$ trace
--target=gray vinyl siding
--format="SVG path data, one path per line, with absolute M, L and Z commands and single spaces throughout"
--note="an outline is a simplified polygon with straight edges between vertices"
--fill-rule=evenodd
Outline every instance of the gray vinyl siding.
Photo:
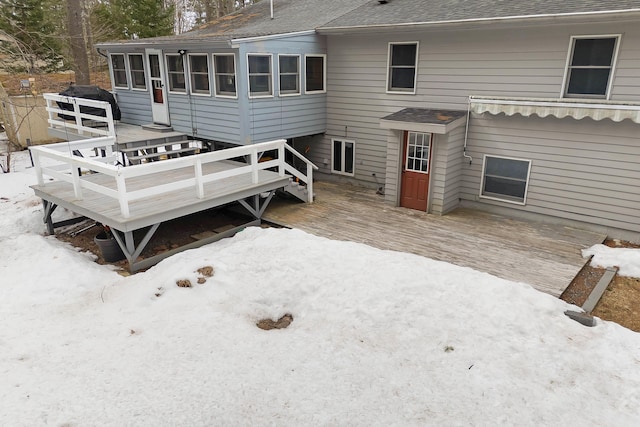
M 385 198 L 388 203 L 398 204 L 399 182 L 398 166 L 400 133 L 379 128 L 379 119 L 407 107 L 467 110 L 469 95 L 560 99 L 571 36 L 620 34 L 622 38 L 611 89 L 610 100 L 640 103 L 640 26 L 632 22 L 615 23 L 567 24 L 532 27 L 421 32 L 383 33 L 361 36 L 328 36 L 329 68 L 327 132 L 319 152 L 330 149 L 330 138 L 347 136 L 357 142 L 355 181 L 365 184 L 372 183 L 371 173 L 386 178 Z M 444 214 L 459 205 L 460 200 L 478 205 L 495 206 L 620 228 L 640 231 L 635 217 L 640 210 L 640 201 L 636 189 L 640 187 L 640 126 L 629 121 L 621 122 L 528 117 L 497 117 L 486 115 L 472 117 L 469 130 L 468 151 L 474 158 L 472 165 L 463 157 L 464 127 L 456 129 L 448 136 L 436 138 L 429 210 Z M 527 204 L 523 206 L 479 198 L 483 154 L 529 159 L 533 160 Z M 419 42 L 418 78 L 416 94 L 386 93 L 388 42 Z
M 463 200 L 482 205 L 501 207 L 616 228 L 640 232 L 638 217 L 640 210 L 640 126 L 628 120 L 621 122 L 563 119 L 513 116 L 503 117 L 484 114 L 472 118 L 469 137 L 469 153 L 474 159 L 472 165 L 463 165 L 463 179 L 460 196 Z M 505 156 L 532 161 L 526 203 L 522 206 L 480 197 L 483 159 L 485 155 Z
M 168 96 L 171 125 L 176 131 L 207 139 L 237 144 L 240 131 L 239 112 L 236 100 L 193 95 L 170 93 Z
M 115 92 L 117 102 L 122 114 L 121 121 L 125 123 L 140 125 L 147 124 L 152 122 L 150 94 L 148 90 L 144 91 L 140 90 L 135 90 L 117 89 Z
M 434 143 L 431 175 L 430 196 L 430 203 L 429 212 L 442 215 L 456 208 L 459 204 L 460 192 L 460 188 L 462 180 L 462 171 L 461 167 L 463 158 L 461 155 L 464 142 L 464 127 L 455 129 L 446 135 L 434 135 Z

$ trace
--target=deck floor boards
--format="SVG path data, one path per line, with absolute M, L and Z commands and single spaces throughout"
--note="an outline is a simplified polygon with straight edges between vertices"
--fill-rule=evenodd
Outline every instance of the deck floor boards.
M 585 263 L 580 250 L 601 242 L 605 239 L 606 235 L 564 226 L 519 220 L 470 209 L 459 209 L 447 215 L 439 216 L 388 205 L 373 190 L 318 181 L 315 185 L 316 200 L 313 204 L 281 202 L 272 203 L 264 214 L 265 219 L 327 238 L 364 243 L 382 249 L 407 252 L 471 268 L 513 281 L 528 283 L 540 291 L 559 297 Z

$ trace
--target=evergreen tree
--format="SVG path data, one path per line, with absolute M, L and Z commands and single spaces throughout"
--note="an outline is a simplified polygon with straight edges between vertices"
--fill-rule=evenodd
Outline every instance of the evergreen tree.
M 106 0 L 97 4 L 94 8 L 92 22 L 99 22 L 104 25 L 108 25 L 109 30 L 101 36 L 105 39 L 128 39 L 153 37 L 173 34 L 174 14 L 173 6 L 165 7 L 163 0 Z

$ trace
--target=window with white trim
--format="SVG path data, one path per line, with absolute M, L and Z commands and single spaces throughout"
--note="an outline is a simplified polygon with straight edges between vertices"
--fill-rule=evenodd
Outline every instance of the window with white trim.
M 407 152 L 406 157 L 405 170 L 423 173 L 429 173 L 429 165 L 431 134 L 426 133 L 410 132 L 408 134 Z
M 167 69 L 169 85 L 169 90 L 172 92 L 177 92 L 186 93 L 186 83 L 185 76 L 184 63 L 183 56 L 178 54 L 167 54 L 166 59 Z
M 305 93 L 309 94 L 318 93 L 326 93 L 326 55 L 305 55 Z
M 412 42 L 410 43 L 389 43 L 388 62 L 387 92 L 415 93 L 417 75 L 418 53 L 418 42 Z
M 300 55 L 278 55 L 279 67 L 279 93 L 282 95 L 296 95 L 300 94 L 300 74 L 299 70 L 300 66 Z
M 125 55 L 123 54 L 111 54 L 111 63 L 113 78 L 114 87 L 128 88 L 127 74 L 126 72 Z
M 272 83 L 272 56 L 270 55 L 248 54 L 249 97 L 273 96 Z
M 607 98 L 612 78 L 617 47 L 619 43 L 619 36 L 610 36 L 594 37 L 572 37 L 567 65 L 564 97 Z
M 332 139 L 332 173 L 352 176 L 354 175 L 355 155 L 355 142 L 353 141 L 337 139 Z
M 483 172 L 481 190 L 480 196 L 487 198 L 521 204 L 525 204 L 528 186 L 531 164 L 530 160 L 517 159 L 485 155 L 483 165 Z
M 214 62 L 215 84 L 216 96 L 237 97 L 236 86 L 236 81 L 235 58 L 234 54 L 213 54 Z
M 147 90 L 143 56 L 142 54 L 129 54 L 128 56 L 132 87 L 134 89 Z
M 189 62 L 189 73 L 190 77 L 191 93 L 198 94 L 203 94 L 210 95 L 209 70 L 208 55 L 204 54 L 188 54 Z

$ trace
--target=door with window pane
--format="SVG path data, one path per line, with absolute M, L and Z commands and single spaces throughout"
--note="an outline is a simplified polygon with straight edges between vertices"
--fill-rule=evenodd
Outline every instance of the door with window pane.
M 401 189 L 400 206 L 423 211 L 427 211 L 427 205 L 428 197 L 432 139 L 432 134 L 412 132 L 405 132 L 403 155 L 403 161 L 401 183 Z
M 166 101 L 166 89 L 164 75 L 164 70 L 162 66 L 161 58 L 162 52 L 156 49 L 147 49 L 146 52 L 149 65 L 149 81 L 151 88 L 151 106 L 153 122 L 155 123 L 168 125 L 170 124 L 169 117 L 168 104 Z

